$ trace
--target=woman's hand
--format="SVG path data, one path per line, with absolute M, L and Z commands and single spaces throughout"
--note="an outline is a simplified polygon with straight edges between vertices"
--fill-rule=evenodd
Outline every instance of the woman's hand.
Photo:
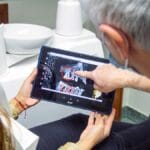
M 94 88 L 102 92 L 106 92 L 106 93 L 114 90 L 114 89 L 126 87 L 127 84 L 128 86 L 128 79 L 130 79 L 129 75 L 130 77 L 129 71 L 118 68 L 110 64 L 105 64 L 107 65 L 99 66 L 94 70 L 92 71 L 76 71 L 76 74 L 80 76 L 88 78 L 94 81 Z
M 97 144 L 102 141 L 107 137 L 109 136 L 112 125 L 115 115 L 115 109 L 113 109 L 111 114 L 109 116 L 103 115 L 96 113 L 92 113 L 90 114 L 87 126 L 83 132 L 82 133 L 78 142 L 77 141 L 77 145 L 81 148 L 79 149 L 86 150 L 90 150 Z
M 12 101 L 13 104 L 14 102 L 17 108 L 17 106 L 21 108 L 19 110 L 21 111 L 19 112 L 20 114 L 23 110 L 23 106 L 25 110 L 26 109 L 38 103 L 38 100 L 36 99 L 32 99 L 30 96 L 32 88 L 32 84 L 37 74 L 37 69 L 34 69 L 32 72 L 27 78 L 22 85 L 17 95 L 16 96 Z

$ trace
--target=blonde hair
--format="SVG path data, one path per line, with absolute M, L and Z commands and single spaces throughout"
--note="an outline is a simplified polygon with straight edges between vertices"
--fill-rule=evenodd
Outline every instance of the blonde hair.
M 15 150 L 14 145 L 13 139 L 12 137 L 11 122 L 7 112 L 6 111 L 1 105 L 0 107 L 0 150 Z

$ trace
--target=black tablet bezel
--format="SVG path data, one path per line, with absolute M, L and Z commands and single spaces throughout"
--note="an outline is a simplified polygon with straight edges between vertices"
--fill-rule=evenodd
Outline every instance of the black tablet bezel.
M 32 92 L 31 93 L 31 97 L 34 98 L 44 100 L 51 102 L 62 104 L 89 110 L 99 112 L 106 114 L 110 114 L 111 110 L 112 112 L 112 107 L 114 96 L 114 91 L 113 91 L 109 93 L 102 93 L 101 99 L 102 103 L 98 100 L 86 100 L 80 97 L 74 95 L 70 95 L 61 93 L 51 94 L 50 91 L 42 90 L 40 84 L 39 85 L 40 77 L 42 72 L 39 71 L 41 66 L 42 63 L 43 65 L 43 60 L 44 60 L 47 54 L 47 53 L 52 52 L 65 55 L 70 56 L 87 59 L 88 60 L 100 62 L 106 64 L 110 63 L 109 62 L 109 60 L 102 58 L 92 56 L 79 53 L 72 52 L 65 50 L 43 46 L 41 49 L 38 61 L 37 69 L 38 67 L 38 73 L 33 84 Z

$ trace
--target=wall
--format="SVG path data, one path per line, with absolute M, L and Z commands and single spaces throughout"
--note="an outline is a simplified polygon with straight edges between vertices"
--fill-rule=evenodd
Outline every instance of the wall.
M 11 0 L 7 1 L 1 1 L 1 3 L 8 2 L 9 6 L 9 22 L 12 23 L 32 23 L 42 25 L 53 28 L 55 27 L 56 10 L 57 6 L 57 0 Z
M 150 114 L 150 93 L 145 92 L 133 89 L 125 89 L 124 100 L 124 105 L 130 106 L 130 107 L 147 116 L 149 116 Z
M 9 22 L 12 23 L 32 23 L 42 25 L 53 28 L 55 28 L 56 12 L 57 4 L 58 0 L 0 0 L 0 3 L 6 3 L 6 1 L 9 5 Z M 85 13 L 83 13 L 83 16 L 84 26 L 89 29 L 93 31 L 95 31 L 95 30 L 93 26 L 89 21 L 85 15 Z

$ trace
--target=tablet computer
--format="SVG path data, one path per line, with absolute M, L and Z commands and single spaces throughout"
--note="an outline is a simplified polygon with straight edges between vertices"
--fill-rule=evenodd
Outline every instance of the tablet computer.
M 38 73 L 34 82 L 33 87 L 30 97 L 57 103 L 71 106 L 89 110 L 94 111 L 100 112 L 105 114 L 109 114 L 111 112 L 114 96 L 114 91 L 109 93 L 103 93 L 94 89 L 93 85 L 94 85 L 93 81 L 89 79 L 81 77 L 76 75 L 75 72 L 79 70 L 83 71 L 85 70 L 90 71 L 94 70 L 97 66 L 100 66 L 109 63 L 108 59 L 100 58 L 96 57 L 78 53 L 68 51 L 44 46 L 41 49 L 40 53 L 37 67 L 38 69 Z

